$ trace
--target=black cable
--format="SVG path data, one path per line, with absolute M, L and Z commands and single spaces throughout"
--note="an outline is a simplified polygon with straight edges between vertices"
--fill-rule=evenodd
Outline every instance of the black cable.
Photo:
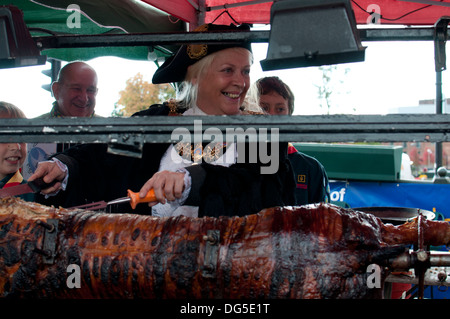
M 220 13 L 212 22 L 213 24 L 222 14 L 226 13 L 233 21 L 236 25 L 240 25 L 239 24 L 231 15 L 226 8 L 225 10 Z
M 404 14 L 399 17 L 395 18 L 387 18 L 380 14 L 380 19 L 386 20 L 389 21 L 396 21 L 401 19 L 409 15 L 427 8 L 431 7 L 433 5 L 426 5 L 422 7 L 411 11 Z M 351 0 L 353 4 L 354 4 L 360 9 L 364 12 L 370 15 L 374 12 L 369 12 L 360 6 L 355 0 Z M 440 2 L 444 1 L 442 0 L 438 1 Z
M 425 5 L 425 6 L 414 10 L 403 15 L 399 17 L 394 19 L 390 19 L 381 17 L 383 19 L 389 21 L 396 21 L 401 19 L 409 15 L 422 10 L 432 6 L 433 5 Z

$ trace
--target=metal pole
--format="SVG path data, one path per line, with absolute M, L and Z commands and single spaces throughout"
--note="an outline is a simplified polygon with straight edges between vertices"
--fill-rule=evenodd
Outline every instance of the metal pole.
M 435 68 L 436 74 L 436 114 L 441 115 L 443 110 L 442 87 L 442 71 L 446 69 L 446 43 L 448 35 L 447 29 L 450 22 L 450 16 L 443 16 L 434 24 L 434 36 L 433 34 L 434 42 Z M 439 177 L 437 171 L 442 165 L 442 142 L 436 142 L 435 172 L 435 178 Z
M 436 74 L 436 114 L 442 114 L 443 112 L 443 108 L 442 87 L 442 71 L 437 71 Z M 436 147 L 435 168 L 435 175 L 437 175 L 437 169 L 441 167 L 442 165 L 442 142 L 437 142 L 435 146 Z

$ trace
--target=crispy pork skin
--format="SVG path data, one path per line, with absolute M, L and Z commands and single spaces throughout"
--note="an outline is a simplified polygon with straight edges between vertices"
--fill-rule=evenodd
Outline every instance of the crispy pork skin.
M 381 297 L 382 289 L 367 287 L 368 266 L 398 255 L 404 251 L 404 245 L 417 243 L 417 227 L 413 222 L 398 226 L 386 225 L 372 215 L 326 204 L 266 209 L 257 214 L 240 217 L 199 218 L 177 217 L 166 218 L 129 214 L 110 214 L 89 211 L 60 209 L 22 201 L 14 198 L 0 199 L 0 297 L 24 298 L 362 298 Z M 449 223 L 426 221 L 425 241 L 433 245 L 450 243 Z M 78 273 L 69 271 L 72 264 L 79 268 L 79 288 L 70 286 L 67 281 Z M 51 229 L 48 224 L 49 220 L 57 220 L 57 229 Z M 208 237 L 209 231 L 217 231 L 217 238 Z M 43 243 L 52 237 L 49 250 Z

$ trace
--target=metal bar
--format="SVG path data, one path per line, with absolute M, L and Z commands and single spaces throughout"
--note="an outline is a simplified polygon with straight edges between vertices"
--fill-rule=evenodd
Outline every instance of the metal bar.
M 359 29 L 359 32 L 361 41 L 432 41 L 434 38 L 434 27 L 416 27 L 412 28 L 406 27 L 408 28 L 375 28 Z
M 205 6 L 206 8 L 206 0 L 198 0 L 198 3 L 199 7 L 197 13 L 197 21 L 193 22 L 192 21 L 189 25 L 189 29 L 191 30 L 194 30 L 201 25 L 205 24 L 206 11 Z
M 199 5 L 194 2 L 191 0 L 186 0 L 194 9 L 198 11 L 199 9 Z
M 208 128 L 217 129 L 224 133 L 225 137 L 244 136 L 250 140 L 256 138 L 271 140 L 276 139 L 283 142 L 408 142 L 413 141 L 440 142 L 447 142 L 450 131 L 450 114 L 393 114 L 391 115 L 324 115 L 302 116 L 182 116 L 175 117 L 161 116 L 127 118 L 75 118 L 35 119 L 3 119 L 0 129 L 0 143 L 15 142 L 53 142 L 62 143 L 101 142 L 134 145 L 145 143 L 177 142 L 181 140 L 180 133 L 186 132 L 194 136 L 199 136 L 205 141 L 209 140 L 204 134 Z
M 216 6 L 206 7 L 206 11 L 222 10 L 226 10 L 226 9 L 238 7 L 245 6 L 260 4 L 271 2 L 274 2 L 274 0 L 249 0 L 251 1 L 247 1 L 236 3 L 232 3 Z
M 418 218 L 418 228 L 417 226 L 418 234 L 418 249 L 416 253 L 418 262 L 415 266 L 415 270 L 417 274 L 418 280 L 418 298 L 423 300 L 424 292 L 424 287 L 426 267 L 426 263 L 428 259 L 428 253 L 424 249 L 424 238 L 423 219 L 423 215 L 419 213 Z
M 270 31 L 244 31 L 240 32 L 208 32 L 210 33 L 194 32 L 160 33 L 142 34 L 133 33 L 127 34 L 86 35 L 64 35 L 33 37 L 37 45 L 41 50 L 46 49 L 67 48 L 90 47 L 102 47 L 143 46 L 167 45 L 168 44 L 179 45 L 191 43 L 220 43 L 245 41 L 254 42 L 268 42 Z
M 450 287 L 450 281 L 448 278 L 444 281 L 440 281 L 437 277 L 435 273 L 437 268 L 431 268 L 426 271 L 425 276 L 424 284 L 428 286 L 435 286 Z M 404 283 L 417 285 L 419 282 L 418 278 L 415 273 L 410 275 L 406 274 L 394 274 L 390 273 L 386 279 L 386 282 Z M 442 267 L 446 274 L 450 269 L 450 268 L 446 268 Z
M 433 266 L 437 266 L 439 267 L 446 266 L 446 267 L 450 266 L 450 254 L 446 252 L 434 251 L 433 250 L 430 254 L 430 265 Z
M 437 70 L 436 75 L 436 114 L 442 114 L 443 112 L 443 106 L 442 85 L 442 72 Z M 438 141 L 435 145 L 436 148 L 435 153 L 436 154 L 435 161 L 435 172 L 437 176 L 437 170 L 442 166 L 443 162 L 443 150 L 442 143 Z
M 212 32 L 208 33 L 196 32 L 153 33 L 108 34 L 96 35 L 59 35 L 32 37 L 41 50 L 48 49 L 64 48 L 87 47 L 111 47 L 134 46 L 176 45 L 180 45 L 190 43 L 219 43 L 241 41 L 248 41 L 254 43 L 268 43 L 270 35 L 270 31 L 249 31 L 245 32 Z M 430 27 L 418 27 L 416 28 L 369 28 L 359 29 L 360 37 L 361 41 L 433 41 L 434 28 Z
M 434 38 L 434 55 L 435 61 L 436 83 L 436 96 L 435 100 L 436 106 L 436 114 L 443 114 L 443 105 L 442 82 L 442 71 L 446 69 L 446 40 L 448 37 L 448 24 L 450 21 L 449 17 L 443 16 L 435 23 L 433 36 Z M 438 175 L 437 170 L 442 166 L 442 162 L 443 152 L 442 143 L 438 142 L 435 145 L 436 149 L 435 154 L 436 154 L 435 161 L 435 167 L 434 167 L 436 176 Z
M 426 263 L 426 267 L 450 267 L 450 252 L 431 251 L 427 251 L 426 254 L 427 259 L 425 262 L 420 260 L 417 252 L 410 250 L 398 256 L 387 261 L 387 266 L 393 271 L 407 270 L 415 268 L 418 264 L 422 263 Z

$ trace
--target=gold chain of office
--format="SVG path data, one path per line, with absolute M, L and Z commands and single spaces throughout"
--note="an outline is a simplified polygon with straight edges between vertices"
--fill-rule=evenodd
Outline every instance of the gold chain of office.
M 203 148 L 202 143 L 198 143 L 192 144 L 188 142 L 180 142 L 173 146 L 177 152 L 181 157 L 186 158 L 186 152 L 189 152 L 190 159 L 194 162 L 198 162 L 203 161 L 210 163 L 219 159 L 223 155 L 226 150 L 227 144 L 225 143 L 218 143 L 211 145 L 211 142 Z

